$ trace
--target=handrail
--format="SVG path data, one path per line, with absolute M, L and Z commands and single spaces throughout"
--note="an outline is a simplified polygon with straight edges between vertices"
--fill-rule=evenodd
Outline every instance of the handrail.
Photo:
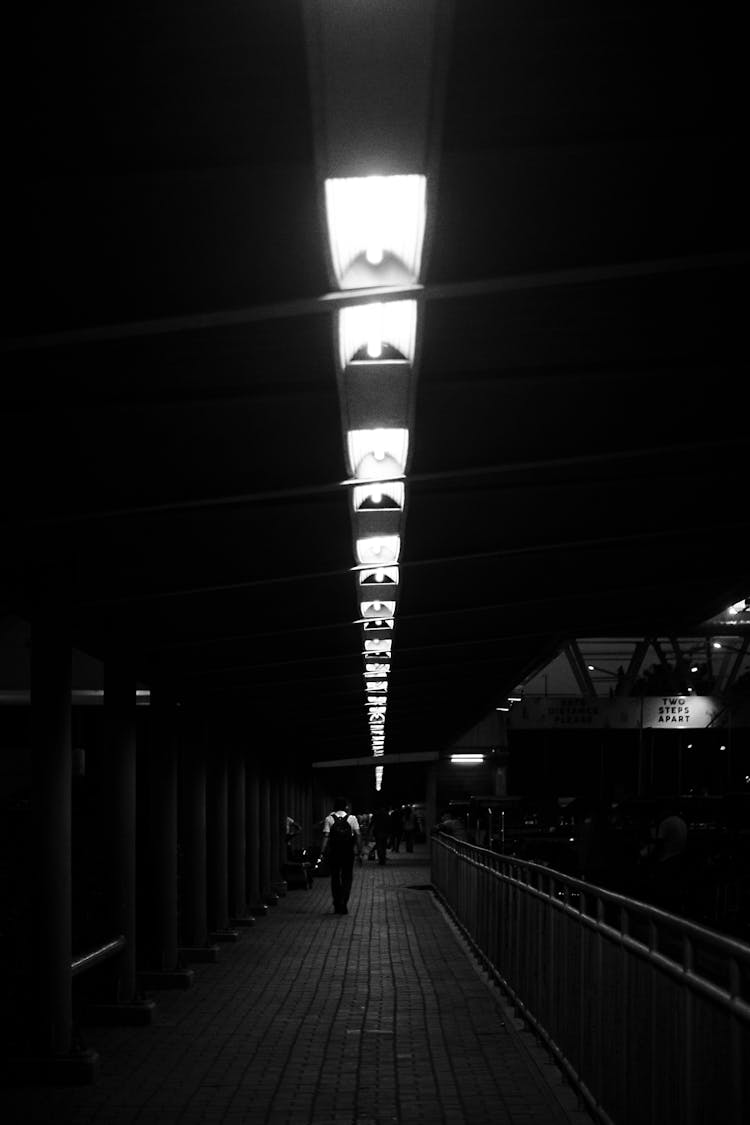
M 114 956 L 126 947 L 126 938 L 121 935 L 116 938 L 73 959 L 71 966 L 71 972 L 73 976 L 77 975 Z
M 432 884 L 486 967 L 542 1039 L 598 1121 L 655 1125 L 668 1119 L 694 1125 L 714 1116 L 726 1125 L 744 1123 L 750 1101 L 742 1059 L 750 1056 L 750 945 L 649 905 L 523 859 L 502 855 L 443 834 L 432 837 Z

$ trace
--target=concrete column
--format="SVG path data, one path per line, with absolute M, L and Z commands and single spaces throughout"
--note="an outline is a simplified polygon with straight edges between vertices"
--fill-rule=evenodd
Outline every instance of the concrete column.
M 185 725 L 186 738 L 180 749 L 180 811 L 178 829 L 182 859 L 180 914 L 180 958 L 187 962 L 209 962 L 218 960 L 219 947 L 208 939 L 207 888 L 206 760 L 204 746 L 200 738 L 201 721 L 199 716 L 190 714 Z
M 261 788 L 257 765 L 246 755 L 246 858 L 247 896 L 251 914 L 257 917 L 267 914 L 267 907 L 263 901 L 260 832 L 261 812 Z
M 130 664 L 118 654 L 111 654 L 105 661 L 104 717 L 106 741 L 106 767 L 107 777 L 105 826 L 110 835 L 111 849 L 111 918 L 114 936 L 123 935 L 126 945 L 116 964 L 116 986 L 112 1004 L 97 1004 L 89 1014 L 99 1022 L 150 1023 L 154 1004 L 138 998 L 136 970 L 136 677 Z
M 271 780 L 270 797 L 270 816 L 271 820 L 270 834 L 271 891 L 282 896 L 286 893 L 287 886 L 282 874 L 282 864 L 285 860 L 284 825 L 282 809 L 283 785 L 283 777 L 273 776 Z
M 228 889 L 228 816 L 227 757 L 224 747 L 212 742 L 209 751 L 207 821 L 208 918 L 209 936 L 211 941 L 237 940 L 239 932 L 229 924 Z
M 437 820 L 437 798 L 438 762 L 431 762 L 426 767 L 427 776 L 426 781 L 425 822 L 425 831 L 428 843 L 433 828 Z
M 248 909 L 247 884 L 247 871 L 246 790 L 246 773 L 244 753 L 234 744 L 228 753 L 228 871 L 229 893 L 229 917 L 231 926 L 252 926 L 253 918 Z
M 277 905 L 279 897 L 273 888 L 272 867 L 272 843 L 271 839 L 272 817 L 271 780 L 268 774 L 264 772 L 260 778 L 260 815 L 259 819 L 260 835 L 259 843 L 261 888 L 262 901 L 267 905 Z
M 148 860 L 145 874 L 148 880 L 147 915 L 141 930 L 146 942 L 147 965 L 139 975 L 140 982 L 147 987 L 187 987 L 192 983 L 193 971 L 181 968 L 178 951 L 177 784 L 176 708 L 173 699 L 157 690 L 152 690 L 149 712 L 148 765 Z
M 32 748 L 32 808 L 34 839 L 32 901 L 34 905 L 34 976 L 36 989 L 33 1022 L 39 1052 L 46 1061 L 45 1068 L 52 1080 L 88 1082 L 94 1079 L 99 1057 L 92 1051 L 72 1053 L 72 883 L 71 838 L 72 829 L 71 648 L 67 623 L 47 608 L 34 619 L 32 630 L 31 665 Z

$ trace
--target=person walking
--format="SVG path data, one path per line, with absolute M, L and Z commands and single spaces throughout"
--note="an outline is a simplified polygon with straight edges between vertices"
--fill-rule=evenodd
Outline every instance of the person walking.
M 334 912 L 338 914 L 348 914 L 348 902 L 352 886 L 354 858 L 361 855 L 362 848 L 360 828 L 357 818 L 351 812 L 351 806 L 346 798 L 340 796 L 335 799 L 333 811 L 325 817 L 323 828 L 323 840 L 321 854 L 329 865 Z
M 389 832 L 389 818 L 388 809 L 381 807 L 376 810 L 371 819 L 370 828 L 374 841 L 378 864 L 385 865 Z
M 405 810 L 402 822 L 403 835 L 407 853 L 413 853 L 414 849 L 414 845 L 418 824 L 417 818 L 412 807 L 408 805 Z

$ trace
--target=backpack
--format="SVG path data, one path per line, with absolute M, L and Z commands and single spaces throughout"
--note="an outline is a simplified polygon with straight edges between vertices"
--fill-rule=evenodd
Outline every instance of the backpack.
M 338 854 L 345 854 L 350 851 L 353 851 L 354 843 L 354 833 L 348 818 L 348 814 L 340 815 L 333 813 L 333 821 L 329 833 L 329 846 Z

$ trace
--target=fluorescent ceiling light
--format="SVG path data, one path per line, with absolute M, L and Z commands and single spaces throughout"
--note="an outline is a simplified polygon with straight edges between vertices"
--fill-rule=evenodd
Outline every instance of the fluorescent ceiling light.
M 451 762 L 454 764 L 476 764 L 484 761 L 484 756 L 481 754 L 451 754 Z
M 347 432 L 347 449 L 350 474 L 359 480 L 379 481 L 383 478 L 402 476 L 405 472 L 409 438 L 408 429 L 392 428 L 377 428 L 365 430 L 352 430 Z
M 385 662 L 365 662 L 365 676 L 388 676 L 390 669 L 390 664 Z
M 391 600 L 385 601 L 374 600 L 360 603 L 362 617 L 375 618 L 386 616 L 393 616 L 395 612 L 396 602 Z
M 371 566 L 380 562 L 385 566 L 397 562 L 400 550 L 400 536 L 376 536 L 356 540 L 356 556 L 360 563 Z
M 366 654 L 386 654 L 390 655 L 392 644 L 391 638 L 373 638 L 365 640 L 364 645 Z
M 373 569 L 364 569 L 360 571 L 359 581 L 361 585 L 390 585 L 399 583 L 399 571 L 397 566 L 381 566 Z
M 390 284 L 417 283 L 420 274 L 426 210 L 426 178 L 421 175 L 393 175 L 326 179 L 325 196 L 328 232 L 332 263 L 338 286 L 344 289 Z
M 353 490 L 353 504 L 355 511 L 364 510 L 403 510 L 405 491 L 403 481 L 388 481 L 386 482 L 355 486 Z
M 389 630 L 393 630 L 394 626 L 394 618 L 375 618 L 366 620 L 363 624 L 363 631 L 367 632 L 371 632 Z
M 368 361 L 381 359 L 385 348 L 392 348 L 410 364 L 414 364 L 417 324 L 417 302 L 412 299 L 345 306 L 338 311 L 338 339 L 340 364 L 343 370 L 361 352 Z
M 376 692 L 387 692 L 388 688 L 387 681 L 373 681 L 369 682 L 366 682 L 365 687 L 367 691 Z

